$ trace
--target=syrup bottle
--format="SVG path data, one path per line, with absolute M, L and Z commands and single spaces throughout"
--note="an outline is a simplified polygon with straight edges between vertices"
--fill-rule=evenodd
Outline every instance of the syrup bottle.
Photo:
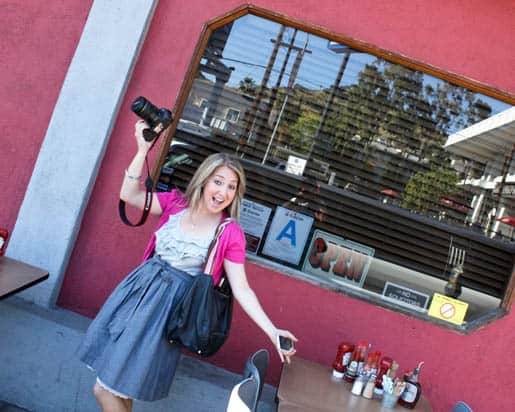
M 460 278 L 463 273 L 463 268 L 460 264 L 452 268 L 451 273 L 449 277 L 448 282 L 445 286 L 445 295 L 456 299 L 459 297 L 462 291 L 461 282 L 460 284 L 461 279 Z
M 406 387 L 399 399 L 398 403 L 402 406 L 409 409 L 414 409 L 420 397 L 422 389 L 420 383 L 418 382 L 419 378 L 420 370 L 424 362 L 420 362 L 411 374 L 405 374 L 404 379 L 406 382 Z

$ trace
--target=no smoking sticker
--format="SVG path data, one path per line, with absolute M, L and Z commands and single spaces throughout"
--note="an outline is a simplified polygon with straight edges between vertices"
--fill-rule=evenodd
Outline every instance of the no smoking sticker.
M 449 303 L 444 303 L 440 308 L 440 313 L 442 317 L 447 319 L 451 318 L 455 315 L 456 311 L 456 310 L 453 304 Z
M 462 325 L 468 307 L 468 303 L 454 299 L 448 297 L 437 293 L 434 293 L 432 301 L 428 313 L 428 315 L 453 323 L 458 325 Z

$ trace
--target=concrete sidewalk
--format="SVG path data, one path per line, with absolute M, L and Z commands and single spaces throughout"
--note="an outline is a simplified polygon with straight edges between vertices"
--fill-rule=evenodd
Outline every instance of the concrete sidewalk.
M 91 392 L 95 377 L 75 356 L 75 350 L 91 320 L 72 312 L 60 309 L 47 310 L 15 297 L 0 302 L 0 412 L 32 411 L 37 412 L 94 412 L 100 410 Z M 168 398 L 160 401 L 151 403 L 135 402 L 134 412 L 188 411 L 197 412 L 220 412 L 225 411 L 232 387 L 240 380 L 241 376 L 199 360 L 183 356 Z M 276 388 L 265 384 L 260 404 L 260 412 L 271 412 L 277 409 L 275 401 Z

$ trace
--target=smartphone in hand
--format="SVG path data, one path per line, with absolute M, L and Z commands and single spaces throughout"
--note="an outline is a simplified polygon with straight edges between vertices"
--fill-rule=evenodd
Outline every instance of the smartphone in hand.
M 293 351 L 294 349 L 293 341 L 289 338 L 282 336 L 278 335 L 277 338 L 277 344 L 281 351 L 281 352 L 285 353 L 289 353 Z

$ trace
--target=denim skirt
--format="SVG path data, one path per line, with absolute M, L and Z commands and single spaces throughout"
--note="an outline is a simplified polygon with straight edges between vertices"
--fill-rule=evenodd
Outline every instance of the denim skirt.
M 180 345 L 167 342 L 165 330 L 169 313 L 190 284 L 192 276 L 185 272 L 172 267 L 158 256 L 154 256 L 143 263 L 127 276 L 114 290 L 90 325 L 79 348 L 80 359 L 96 372 L 102 383 L 115 391 L 131 398 L 146 401 L 152 401 L 164 398 L 168 395 L 180 355 Z

